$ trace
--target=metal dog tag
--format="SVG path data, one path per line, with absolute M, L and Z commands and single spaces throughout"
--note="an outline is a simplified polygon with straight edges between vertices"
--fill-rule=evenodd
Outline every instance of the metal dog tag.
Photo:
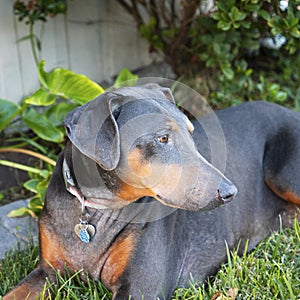
M 76 234 L 80 239 L 82 242 L 87 243 L 92 239 L 95 234 L 95 227 L 92 225 L 81 221 L 81 223 L 76 225 L 74 228 L 74 230 Z

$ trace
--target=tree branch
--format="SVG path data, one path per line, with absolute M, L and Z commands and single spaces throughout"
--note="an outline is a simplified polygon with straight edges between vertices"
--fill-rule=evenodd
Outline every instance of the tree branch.
M 125 0 L 118 0 L 118 1 L 123 8 L 131 15 L 132 15 L 135 20 L 137 24 L 138 29 L 140 26 L 145 24 L 141 15 L 139 11 L 135 0 L 131 0 L 131 5 Z

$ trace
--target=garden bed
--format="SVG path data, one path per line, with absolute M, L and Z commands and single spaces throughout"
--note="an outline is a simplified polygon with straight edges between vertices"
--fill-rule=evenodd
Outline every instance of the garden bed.
M 0 206 L 22 199 L 26 199 L 34 194 L 27 190 L 23 187 L 23 183 L 29 179 L 27 172 L 19 170 L 15 168 L 0 165 Z M 30 158 L 26 155 L 17 153 L 0 153 L 0 159 L 20 163 L 31 165 L 36 165 L 37 161 L 32 158 Z

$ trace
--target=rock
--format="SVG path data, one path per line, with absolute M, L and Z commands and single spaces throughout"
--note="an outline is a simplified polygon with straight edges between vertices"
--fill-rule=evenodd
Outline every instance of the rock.
M 13 202 L 4 206 L 0 207 L 0 259 L 3 259 L 5 257 L 5 253 L 11 250 L 24 249 L 30 240 L 37 244 L 38 238 L 38 230 L 37 221 L 30 216 L 19 218 L 11 218 L 7 217 L 8 213 L 13 210 L 23 206 L 27 206 L 28 201 L 24 200 L 18 200 L 20 201 Z

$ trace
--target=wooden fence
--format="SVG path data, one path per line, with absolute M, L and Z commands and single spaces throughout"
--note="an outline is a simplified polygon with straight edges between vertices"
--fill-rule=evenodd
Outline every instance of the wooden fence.
M 70 0 L 68 4 L 68 10 L 66 15 L 58 15 L 46 23 L 37 25 L 35 31 L 42 43 L 42 49 L 40 53 L 40 59 L 46 60 L 46 70 L 50 70 L 55 67 L 63 67 L 88 76 L 98 82 L 108 78 L 118 73 L 120 69 L 125 68 L 134 69 L 151 63 L 153 59 L 148 52 L 147 42 L 141 39 L 132 18 L 123 10 L 116 0 Z M 20 23 L 12 13 L 12 9 L 14 0 L 0 0 L 0 98 L 18 102 L 24 97 L 35 91 L 39 86 L 36 67 L 28 39 L 21 42 L 22 38 L 28 35 L 28 26 Z

